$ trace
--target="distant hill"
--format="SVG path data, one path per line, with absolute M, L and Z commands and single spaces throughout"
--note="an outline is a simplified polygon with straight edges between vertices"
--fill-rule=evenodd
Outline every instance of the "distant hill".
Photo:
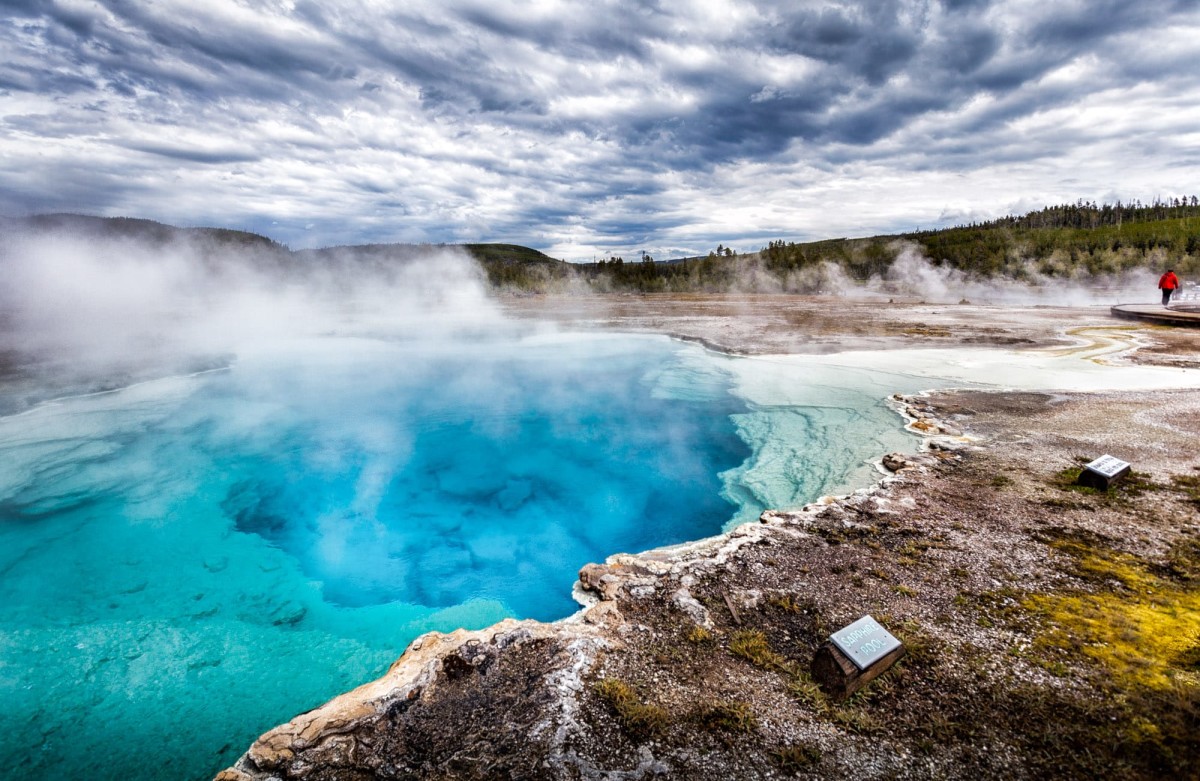
M 522 290 L 540 290 L 557 281 L 564 281 L 572 277 L 571 264 L 551 258 L 537 250 L 519 245 L 496 243 L 473 243 L 461 245 L 431 244 L 387 244 L 351 245 L 299 251 L 293 254 L 305 263 L 346 263 L 421 258 L 446 248 L 463 249 L 484 268 L 492 287 Z
M 286 251 L 284 246 L 266 237 L 249 232 L 219 228 L 181 228 L 149 220 L 133 218 L 106 218 L 72 214 L 49 214 L 20 218 L 0 218 L 0 227 L 7 231 L 28 230 L 44 232 L 58 232 L 81 236 L 97 236 L 111 238 L 127 238 L 155 244 L 164 244 L 175 241 L 194 243 L 206 242 L 216 248 L 249 248 Z
M 1171 266 L 1191 280 L 1200 277 L 1200 199 L 1194 196 L 1150 203 L 1109 204 L 1080 203 L 1048 207 L 1019 216 L 937 230 L 859 238 L 842 238 L 800 243 L 777 240 L 754 252 L 733 253 L 722 246 L 705 256 L 661 262 L 616 258 L 589 264 L 568 264 L 534 249 L 515 244 L 473 243 L 460 245 L 390 244 L 359 245 L 294 251 L 258 234 L 217 228 L 177 228 L 148 220 L 56 214 L 0 221 L 3 230 L 34 229 L 130 238 L 156 243 L 185 242 L 215 259 L 228 250 L 252 250 L 266 263 L 311 269 L 315 263 L 330 267 L 361 262 L 396 262 L 425 255 L 447 246 L 462 248 L 481 264 L 493 289 L 515 292 L 766 292 L 814 292 L 828 288 L 838 279 L 864 280 L 885 274 L 904 252 L 915 252 L 930 263 L 981 278 L 1000 276 L 1013 279 L 1087 279 L 1145 268 L 1157 272 Z
M 578 275 L 573 265 L 550 257 L 537 250 L 514 244 L 475 244 L 462 245 L 484 267 L 491 285 L 497 288 L 514 288 L 520 290 L 541 290 L 565 284 Z
M 21 218 L 0 218 L 0 231 L 54 233 L 87 238 L 126 239 L 154 246 L 180 245 L 196 251 L 212 262 L 219 262 L 222 253 L 252 251 L 257 263 L 307 271 L 317 264 L 347 267 L 364 262 L 401 262 L 426 256 L 448 246 L 465 250 L 482 265 L 492 286 L 500 288 L 541 289 L 555 282 L 573 277 L 570 264 L 551 258 L 537 250 L 519 245 L 496 243 L 475 243 L 459 245 L 410 244 L 400 243 L 337 246 L 294 251 L 264 236 L 249 232 L 219 228 L 182 228 L 149 220 L 132 218 L 108 218 L 70 214 L 48 214 Z

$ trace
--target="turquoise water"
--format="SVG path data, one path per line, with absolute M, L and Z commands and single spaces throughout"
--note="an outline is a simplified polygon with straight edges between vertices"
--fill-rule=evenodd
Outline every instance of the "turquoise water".
M 811 400 L 771 405 L 744 391 L 756 382 L 729 359 L 661 338 L 579 336 L 477 340 L 469 345 L 321 337 L 242 351 L 229 369 L 157 380 L 110 393 L 64 399 L 0 421 L 0 763 L 11 778 L 202 779 L 229 764 L 264 730 L 382 673 L 412 638 L 425 631 L 484 626 L 509 615 L 554 620 L 575 611 L 569 593 L 579 566 L 619 551 L 635 551 L 712 535 L 737 518 L 755 517 L 762 507 L 799 504 L 840 485 L 884 448 L 908 445 L 876 385 L 859 378 L 825 380 Z M 876 383 L 901 391 L 893 377 Z

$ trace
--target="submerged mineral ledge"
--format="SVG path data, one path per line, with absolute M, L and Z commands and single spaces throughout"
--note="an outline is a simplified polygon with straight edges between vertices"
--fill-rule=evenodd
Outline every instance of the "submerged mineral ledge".
M 575 587 L 585 609 L 554 624 L 509 620 L 484 630 L 418 637 L 386 675 L 264 734 L 218 781 L 259 779 L 512 778 L 532 779 L 747 778 L 1152 778 L 1197 767 L 1200 546 L 1200 391 L 1143 394 L 944 393 L 895 401 L 929 445 L 920 455 L 890 454 L 880 464 L 886 475 L 878 486 L 791 512 L 773 512 L 714 539 L 585 566 Z M 907 657 L 845 704 L 828 700 L 807 675 L 813 653 L 830 632 L 869 612 L 906 643 Z M 1079 488 L 1072 481 L 1083 460 L 1110 451 L 1135 465 L 1134 477 L 1109 493 Z M 1176 637 L 1178 642 L 1150 643 L 1150 635 Z

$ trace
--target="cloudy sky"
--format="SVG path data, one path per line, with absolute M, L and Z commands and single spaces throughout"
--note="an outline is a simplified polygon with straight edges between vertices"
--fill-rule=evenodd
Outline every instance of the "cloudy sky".
M 144 217 L 181 225 L 215 225 L 257 231 L 297 248 L 341 243 L 499 241 L 522 243 L 570 260 L 647 251 L 661 258 L 706 252 L 720 243 L 751 251 L 774 239 L 802 240 L 883 233 L 983 219 L 1065 201 L 1130 199 L 1200 193 L 1200 8 L 1198 0 L 897 0 L 816 2 L 757 0 L 3 0 L 0 15 L 0 213 L 11 216 L 52 211 Z

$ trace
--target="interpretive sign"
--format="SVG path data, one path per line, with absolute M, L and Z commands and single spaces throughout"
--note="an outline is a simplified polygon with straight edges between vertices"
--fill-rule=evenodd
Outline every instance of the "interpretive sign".
M 840 702 L 889 669 L 905 652 L 903 644 L 870 616 L 866 615 L 833 634 L 816 650 L 811 667 L 812 678 L 828 696 Z
M 873 618 L 869 615 L 865 615 L 851 624 L 831 634 L 829 638 L 837 648 L 845 654 L 860 670 L 864 670 L 901 646 L 900 641 L 892 635 Z
M 1076 482 L 1078 484 L 1103 490 L 1107 490 L 1111 484 L 1123 478 L 1131 472 L 1131 464 L 1106 454 L 1085 465 Z

